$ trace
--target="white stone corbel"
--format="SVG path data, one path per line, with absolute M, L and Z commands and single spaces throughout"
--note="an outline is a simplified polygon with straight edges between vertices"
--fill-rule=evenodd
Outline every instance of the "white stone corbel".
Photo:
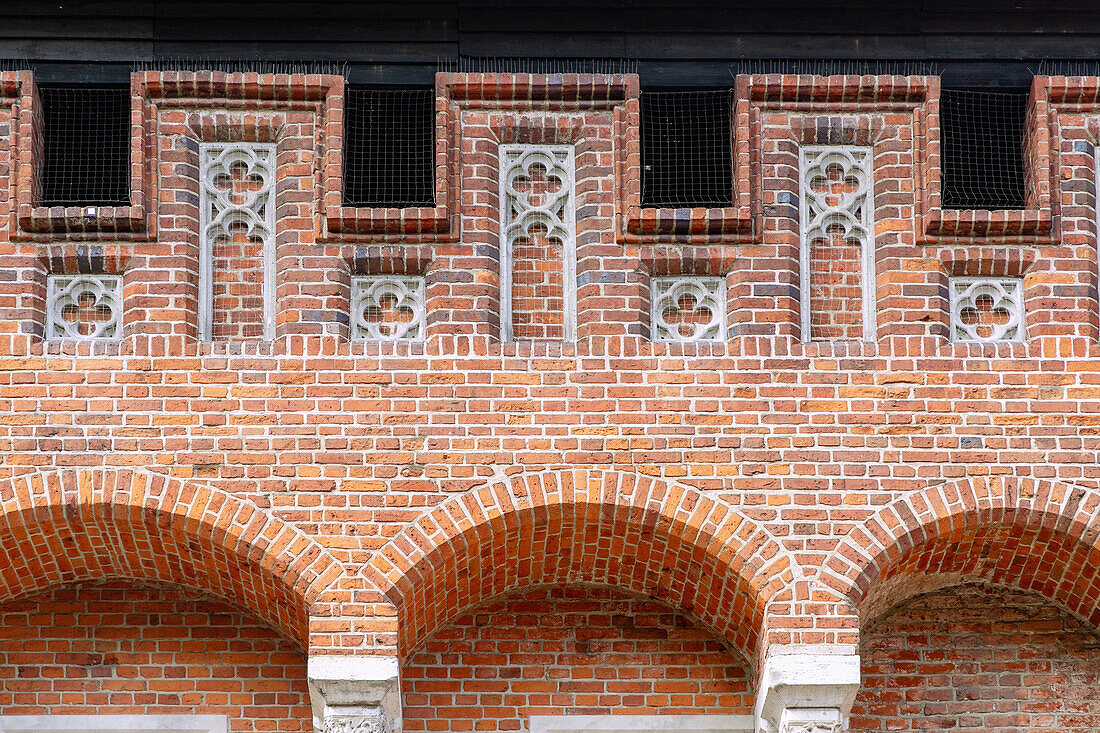
M 391 657 L 355 655 L 351 656 L 310 656 L 307 667 L 309 688 L 313 709 L 314 725 L 316 733 L 400 733 L 402 725 L 398 659 Z
M 860 661 L 854 645 L 791 645 L 774 647 L 770 650 L 764 666 L 756 707 L 757 733 L 841 733 L 846 730 L 848 716 L 860 685 Z

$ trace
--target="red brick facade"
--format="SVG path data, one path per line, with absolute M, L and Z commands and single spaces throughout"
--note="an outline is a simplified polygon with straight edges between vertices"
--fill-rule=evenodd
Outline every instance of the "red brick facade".
M 497 702 L 492 695 L 519 694 L 516 682 L 459 696 L 444 681 L 527 667 L 503 646 L 512 633 L 550 644 L 515 607 L 538 597 L 577 634 L 625 603 L 634 628 L 663 630 L 660 638 L 622 633 L 623 649 L 560 665 L 561 679 L 630 679 L 614 668 L 636 665 L 645 700 L 589 702 L 578 687 L 551 707 L 662 712 L 661 689 L 694 690 L 669 710 L 751 713 L 768 660 L 792 644 L 861 649 L 880 665 L 865 673 L 858 724 L 872 730 L 912 725 L 912 711 L 868 712 L 889 666 L 874 641 L 917 606 L 877 619 L 918 592 L 949 607 L 953 585 L 974 579 L 1029 592 L 1076 619 L 1073 654 L 1088 658 L 1086 638 L 1100 623 L 1100 473 L 1097 467 L 1100 353 L 1094 144 L 1100 132 L 1100 78 L 1038 77 L 1033 85 L 1027 135 L 1028 209 L 1017 211 L 958 211 L 939 208 L 939 79 L 932 77 L 738 77 L 733 118 L 734 200 L 724 209 L 642 208 L 636 76 L 438 75 L 435 206 L 405 209 L 347 208 L 341 197 L 342 77 L 144 72 L 133 75 L 132 205 L 88 211 L 35 206 L 40 119 L 31 73 L 0 74 L 0 176 L 9 191 L 0 222 L 0 602 L 39 603 L 75 583 L 118 579 L 205 591 L 254 615 L 302 656 L 397 656 L 406 672 L 406 727 L 417 730 L 519 729 L 536 701 Z M 500 148 L 512 143 L 572 146 L 575 162 L 576 342 L 554 341 L 561 321 L 545 319 L 535 339 L 501 343 Z M 810 144 L 872 147 L 875 320 L 870 343 L 847 327 L 842 339 L 802 342 L 800 304 L 799 148 Z M 274 341 L 254 339 L 256 304 L 208 341 L 199 341 L 199 144 L 276 144 Z M 102 343 L 45 340 L 47 276 L 91 271 L 123 275 L 123 337 Z M 667 274 L 724 277 L 729 336 L 714 343 L 661 343 L 650 338 L 650 278 Z M 348 323 L 353 275 L 424 275 L 427 337 L 419 343 L 354 342 Z M 981 274 L 1023 278 L 1025 340 L 971 345 L 949 340 L 948 277 Z M 296 698 L 235 728 L 289 730 L 303 723 Z M 548 291 L 511 291 L 537 317 L 562 306 L 561 281 Z M 659 663 L 672 641 L 693 647 L 678 666 Z M 946 653 L 953 636 L 913 640 Z M 1036 714 L 1013 729 L 1058 727 Z M 1004 655 L 1026 658 L 1025 645 L 998 643 Z M 226 257 L 224 271 L 252 276 Z M 969 714 L 948 706 L 937 720 Z M 581 586 L 590 597 L 555 596 Z M 1006 728 L 983 718 L 973 730 Z M 64 621 L 84 634 L 76 611 Z
M 939 730 L 993 731 L 1095 731 L 1100 725 L 1100 700 L 1097 696 L 1100 674 L 1096 632 L 1041 596 L 970 583 L 912 599 L 869 627 L 860 642 L 865 685 L 854 707 L 851 731 L 916 731 Z
M 526 589 L 473 609 L 433 636 L 408 659 L 402 671 L 406 731 L 519 730 L 530 715 L 579 714 L 649 714 L 752 713 L 751 683 L 743 663 L 714 635 L 671 606 L 607 588 L 563 586 Z
M 215 598 L 176 589 L 138 587 L 116 583 L 69 586 L 0 606 L 0 703 L 5 714 L 60 713 L 176 713 L 197 711 L 229 715 L 233 731 L 310 731 L 312 722 L 303 651 L 254 617 Z

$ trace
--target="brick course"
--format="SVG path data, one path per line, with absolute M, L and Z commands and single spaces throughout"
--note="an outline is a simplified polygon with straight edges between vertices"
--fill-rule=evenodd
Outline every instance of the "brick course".
M 156 583 L 202 587 L 247 609 L 309 653 L 408 655 L 455 625 L 468 608 L 536 584 L 603 583 L 670 604 L 713 630 L 756 680 L 771 644 L 860 644 L 862 623 L 915 592 L 971 578 L 1015 584 L 1098 624 L 1100 363 L 1093 142 L 1100 130 L 1100 78 L 1038 77 L 1033 89 L 1028 138 L 1029 208 L 1021 211 L 943 211 L 938 208 L 938 79 L 930 77 L 738 77 L 734 113 L 734 201 L 718 209 L 648 209 L 640 206 L 637 77 L 451 74 L 437 78 L 437 206 L 402 209 L 344 207 L 340 195 L 343 78 L 324 76 L 143 72 L 133 76 L 133 205 L 95 212 L 35 207 L 36 96 L 30 72 L 0 74 L 0 179 L 10 191 L 0 230 L 0 601 L 75 582 L 133 576 Z M 277 143 L 276 340 L 198 342 L 198 143 L 234 141 Z M 499 148 L 512 142 L 575 146 L 578 340 L 500 343 Z M 876 311 L 875 341 L 801 342 L 799 310 L 798 148 L 823 143 L 873 147 Z M 124 337 L 115 343 L 43 342 L 46 274 L 88 270 L 124 274 Z M 350 342 L 347 314 L 352 274 L 423 274 L 427 282 L 427 339 L 415 344 Z M 1023 277 L 1027 339 L 1022 343 L 959 344 L 948 341 L 947 277 L 966 273 Z M 685 274 L 726 277 L 729 336 L 717 344 L 650 342 L 649 277 Z

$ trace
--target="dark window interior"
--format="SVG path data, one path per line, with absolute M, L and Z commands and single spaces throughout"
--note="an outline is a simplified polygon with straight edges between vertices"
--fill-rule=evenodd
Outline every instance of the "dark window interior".
M 126 205 L 130 204 L 130 91 L 128 86 L 43 86 L 38 88 L 42 106 L 42 120 L 44 143 L 40 206 Z
M 716 91 L 675 91 L 642 92 L 641 101 L 642 205 L 664 207 L 726 207 L 732 204 L 731 134 L 732 130 L 732 90 Z
M 434 205 L 435 182 L 434 107 L 434 90 L 430 88 L 395 88 L 379 89 L 348 87 L 345 100 L 344 200 L 347 205 L 397 207 Z
M 1024 132 L 1028 95 L 1026 91 L 996 91 L 965 89 L 943 89 L 940 110 L 942 137 L 942 207 L 949 209 L 1023 209 L 1026 205 L 1024 170 Z

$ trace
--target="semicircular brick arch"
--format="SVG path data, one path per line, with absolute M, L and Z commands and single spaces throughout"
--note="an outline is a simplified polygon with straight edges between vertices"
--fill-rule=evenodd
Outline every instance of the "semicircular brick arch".
M 399 610 L 399 649 L 405 657 L 434 631 L 452 621 L 464 609 L 521 586 L 586 582 L 616 586 L 665 601 L 694 615 L 752 661 L 756 656 L 767 598 L 790 581 L 790 562 L 777 543 L 757 524 L 695 489 L 668 484 L 635 474 L 588 469 L 525 475 L 470 492 L 442 504 L 409 525 L 376 554 L 365 572 Z
M 864 623 L 909 597 L 967 580 L 979 580 L 1039 593 L 1058 602 L 1099 628 L 1100 622 L 1100 492 L 1042 479 L 985 478 L 967 479 L 928 488 L 890 503 L 848 534 L 826 562 L 818 581 L 852 603 Z
M 209 591 L 250 610 L 288 638 L 307 647 L 309 634 L 308 606 L 322 589 L 342 574 L 343 568 L 313 540 L 250 503 L 215 488 L 133 469 L 88 468 L 38 472 L 0 481 L 0 601 L 25 596 L 52 587 L 82 580 L 119 579 L 175 584 Z

